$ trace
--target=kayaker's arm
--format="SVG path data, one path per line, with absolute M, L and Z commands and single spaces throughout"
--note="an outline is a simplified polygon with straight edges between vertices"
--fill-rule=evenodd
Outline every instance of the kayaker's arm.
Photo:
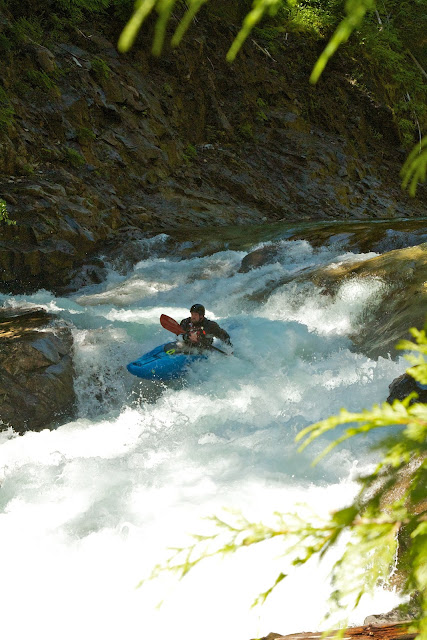
M 211 335 L 219 339 L 228 345 L 232 347 L 231 339 L 228 333 L 223 329 L 214 321 L 208 321 L 206 328 L 206 334 Z

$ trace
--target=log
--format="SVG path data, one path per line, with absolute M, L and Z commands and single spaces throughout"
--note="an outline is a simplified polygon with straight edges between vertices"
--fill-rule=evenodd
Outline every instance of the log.
M 399 623 L 375 625 L 371 624 L 358 627 L 347 628 L 342 640 L 349 640 L 353 639 L 362 640 L 413 640 L 417 634 L 414 632 L 409 632 L 410 623 L 407 622 L 403 623 Z M 338 630 L 329 631 L 325 637 L 322 632 L 315 633 L 309 632 L 292 634 L 284 636 L 276 633 L 271 633 L 259 640 L 319 640 L 324 637 L 327 638 L 333 638 L 338 632 Z

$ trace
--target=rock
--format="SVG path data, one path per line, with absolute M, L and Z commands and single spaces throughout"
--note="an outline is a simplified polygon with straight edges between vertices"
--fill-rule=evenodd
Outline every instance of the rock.
M 414 327 L 422 330 L 427 316 L 427 291 L 425 285 L 427 278 L 427 242 L 417 246 L 390 251 L 379 256 L 354 263 L 345 262 L 317 270 L 307 277 L 324 291 L 325 295 L 335 295 L 344 283 L 356 278 L 368 282 L 384 284 L 377 293 L 377 301 L 371 308 L 366 310 L 356 333 L 350 336 L 356 348 L 372 358 L 385 357 L 389 354 L 395 358 L 398 354 L 395 347 L 400 339 L 410 339 L 409 328 Z
M 242 260 L 239 270 L 240 273 L 246 273 L 251 270 L 262 266 L 268 264 L 275 262 L 280 253 L 280 248 L 276 245 L 266 245 L 246 255 Z
M 20 433 L 30 430 L 39 430 L 56 426 L 73 415 L 75 400 L 73 381 L 73 365 L 71 356 L 72 342 L 71 332 L 65 325 L 58 323 L 55 317 L 42 309 L 33 307 L 16 309 L 0 309 L 0 431 L 11 426 Z
M 376 627 L 379 627 L 383 625 L 390 625 L 396 623 L 400 623 L 403 621 L 409 621 L 420 615 L 421 609 L 418 594 L 413 594 L 407 604 L 399 605 L 388 612 L 384 614 L 370 615 L 364 621 L 364 625 L 368 625 Z
M 394 399 L 402 400 L 410 394 L 410 393 L 415 392 L 418 394 L 418 398 L 410 403 L 416 402 L 427 403 L 427 389 L 418 383 L 413 377 L 406 373 L 404 373 L 393 381 L 389 386 L 390 393 L 386 402 L 391 403 Z
M 57 66 L 55 62 L 55 57 L 50 50 L 45 47 L 38 45 L 35 49 L 35 53 L 37 61 L 40 66 L 44 72 L 48 74 L 53 72 L 56 70 Z

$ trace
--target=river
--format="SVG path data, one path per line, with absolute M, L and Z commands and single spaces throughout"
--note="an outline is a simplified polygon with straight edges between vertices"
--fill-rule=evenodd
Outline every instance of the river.
M 129 640 L 172 637 L 178 640 L 248 640 L 274 631 L 282 634 L 323 629 L 340 621 L 343 611 L 326 622 L 329 568 L 338 555 L 298 568 L 290 567 L 277 541 L 246 549 L 224 559 L 212 558 L 199 566 L 180 582 L 170 575 L 135 588 L 166 555 L 166 549 L 186 542 L 186 535 L 207 530 L 206 516 L 224 513 L 223 509 L 239 509 L 248 517 L 269 522 L 274 511 L 327 512 L 347 503 L 357 490 L 355 475 L 373 462 L 366 439 L 342 446 L 314 468 L 309 464 L 323 445 L 319 442 L 299 454 L 293 438 L 302 427 L 338 411 L 343 405 L 353 411 L 387 399 L 389 383 L 406 369 L 403 358 L 371 360 L 354 350 L 348 334 L 356 330 L 363 314 L 378 303 L 385 286 L 378 279 L 352 280 L 343 285 L 334 298 L 322 295 L 314 285 L 294 281 L 293 277 L 326 264 L 364 258 L 347 252 L 339 241 L 314 249 L 307 240 L 289 240 L 275 228 L 274 237 L 281 249 L 275 262 L 243 274 L 238 271 L 242 258 L 261 241 L 258 237 L 220 244 L 215 250 L 195 251 L 191 242 L 183 240 L 170 251 L 166 234 L 147 241 L 141 248 L 143 259 L 126 273 L 111 263 L 107 281 L 62 298 L 44 290 L 28 296 L 0 296 L 0 304 L 16 306 L 28 301 L 56 312 L 73 327 L 78 418 L 59 428 L 18 436 L 10 431 L 0 432 L 0 546 L 1 550 L 0 629 L 7 640 L 37 639 Z M 128 373 L 124 365 L 150 349 L 174 337 L 158 324 L 161 312 L 181 320 L 195 301 L 206 305 L 207 313 L 232 335 L 234 357 L 215 354 L 194 364 L 185 380 L 164 385 L 141 381 Z M 399 602 L 393 591 L 380 590 L 348 615 L 351 624 L 361 624 L 366 615 L 387 611 Z M 281 571 L 289 574 L 262 607 L 249 608 L 256 596 L 270 586 Z

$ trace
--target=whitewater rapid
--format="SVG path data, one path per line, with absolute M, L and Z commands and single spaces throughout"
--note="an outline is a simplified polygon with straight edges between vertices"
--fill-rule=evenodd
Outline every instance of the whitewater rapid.
M 293 440 L 301 428 L 338 411 L 343 406 L 355 411 L 386 399 L 390 382 L 406 369 L 403 359 L 379 358 L 377 362 L 353 351 L 349 334 L 357 329 L 362 313 L 379 302 L 386 285 L 378 279 L 353 280 L 341 287 L 335 297 L 323 296 L 314 285 L 294 281 L 294 276 L 322 265 L 370 257 L 349 255 L 338 244 L 315 249 L 307 242 L 282 240 L 277 262 L 242 274 L 237 270 L 247 251 L 223 250 L 201 257 L 182 258 L 157 249 L 168 241 L 165 235 L 152 240 L 153 254 L 125 274 L 112 264 L 106 282 L 61 299 L 44 290 L 30 296 L 0 296 L 0 305 L 36 304 L 56 313 L 73 328 L 78 418 L 54 431 L 29 432 L 20 438 L 9 429 L 0 433 L 0 631 L 7 640 L 141 639 L 172 636 L 178 640 L 248 640 L 274 631 L 282 634 L 323 629 L 345 617 L 342 611 L 325 624 L 329 588 L 328 573 L 335 556 L 294 569 L 282 555 L 278 541 L 243 550 L 229 558 L 207 560 L 180 582 L 170 575 L 135 588 L 167 554 L 166 548 L 188 543 L 187 534 L 206 530 L 204 517 L 237 508 L 250 518 L 270 521 L 275 511 L 303 510 L 302 503 L 321 514 L 346 504 L 358 489 L 354 477 L 373 460 L 364 440 L 342 446 L 314 468 L 309 464 L 322 447 L 320 441 L 300 455 Z M 185 380 L 161 386 L 134 378 L 125 369 L 126 363 L 173 337 L 158 324 L 161 312 L 181 320 L 194 302 L 205 304 L 208 314 L 230 333 L 234 346 L 234 358 L 212 353 L 208 360 L 195 363 Z M 357 611 L 349 614 L 350 623 L 361 624 L 366 615 L 387 611 L 399 602 L 393 591 L 379 590 L 373 599 L 363 599 Z M 270 587 L 281 571 L 289 575 L 261 608 L 249 608 L 256 596 Z

